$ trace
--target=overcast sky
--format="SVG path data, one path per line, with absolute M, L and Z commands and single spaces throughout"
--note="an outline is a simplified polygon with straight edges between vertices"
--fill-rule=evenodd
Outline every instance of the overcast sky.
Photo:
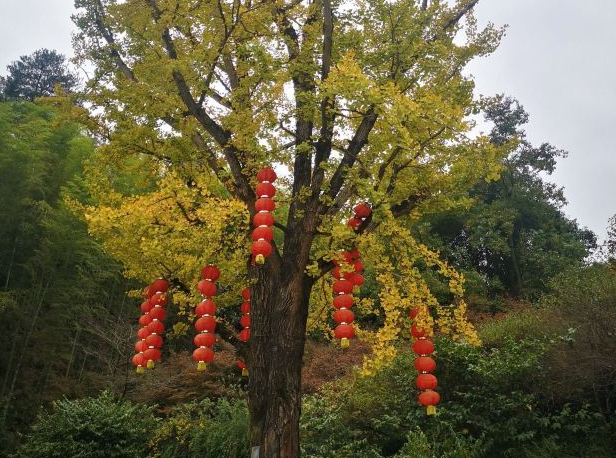
M 526 129 L 530 140 L 535 143 L 546 141 L 569 152 L 569 157 L 560 161 L 552 179 L 564 188 L 569 203 L 565 212 L 604 238 L 608 218 L 616 213 L 616 158 L 610 130 L 616 128 L 616 0 L 480 0 L 475 12 L 481 24 L 491 21 L 498 25 L 509 24 L 508 32 L 496 53 L 473 63 L 468 70 L 475 76 L 477 92 L 486 95 L 504 93 L 518 99 L 530 114 L 530 122 Z M 0 0 L 0 75 L 10 62 L 43 47 L 57 50 L 71 56 L 72 0 Z

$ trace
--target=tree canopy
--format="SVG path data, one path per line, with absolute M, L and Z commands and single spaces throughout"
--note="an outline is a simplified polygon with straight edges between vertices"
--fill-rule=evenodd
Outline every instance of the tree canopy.
M 212 262 L 222 266 L 223 306 L 237 303 L 241 287 L 251 283 L 257 308 L 252 315 L 252 340 L 239 350 L 245 353 L 250 370 L 251 441 L 265 457 L 298 456 L 299 381 L 306 330 L 328 319 L 322 311 L 329 300 L 327 274 L 340 250 L 357 245 L 378 282 L 377 301 L 364 298 L 357 310 L 380 315 L 384 326 L 379 330 L 363 329 L 361 334 L 375 343 L 375 357 L 363 366 L 368 373 L 393 357 L 408 308 L 420 305 L 433 306 L 440 329 L 473 343 L 478 338 L 464 317 L 463 278 L 424 246 L 416 242 L 400 219 L 414 220 L 422 214 L 463 204 L 473 183 L 499 178 L 500 159 L 507 155 L 513 143 L 495 144 L 486 136 L 472 136 L 470 114 L 482 108 L 473 95 L 473 82 L 461 72 L 472 58 L 493 52 L 503 32 L 490 25 L 480 31 L 471 13 L 476 0 L 455 3 L 390 1 L 340 3 L 325 1 L 258 2 L 246 1 L 186 2 L 175 0 L 77 0 L 77 60 L 93 62 L 95 70 L 82 97 L 90 110 L 68 108 L 102 140 L 90 165 L 89 184 L 95 205 L 74 204 L 110 252 L 127 266 L 127 274 L 145 281 L 161 275 L 172 280 L 176 302 L 190 318 L 196 299 L 195 285 L 201 265 Z M 274 252 L 264 266 L 249 267 L 247 239 L 250 217 L 255 214 L 254 176 L 263 166 L 273 166 L 281 173 Z M 444 304 L 438 304 L 421 275 L 423 266 L 443 277 L 450 290 Z M 369 202 L 374 212 L 355 233 L 344 224 L 349 211 L 357 202 Z M 434 317 L 422 313 L 422 323 L 428 329 Z M 176 326 L 175 333 L 185 332 L 189 327 Z
M 471 207 L 448 210 L 425 216 L 417 227 L 421 240 L 435 248 L 439 248 L 450 262 L 469 276 L 474 293 L 486 294 L 493 297 L 505 293 L 512 297 L 535 298 L 544 290 L 555 274 L 569 267 L 582 263 L 596 245 L 596 237 L 590 230 L 579 227 L 577 222 L 566 217 L 562 211 L 566 201 L 562 189 L 546 179 L 555 171 L 557 159 L 565 157 L 567 153 L 547 143 L 534 147 L 527 138 L 523 127 L 528 121 L 528 114 L 516 100 L 509 97 L 498 96 L 484 100 L 486 122 L 491 122 L 490 141 L 497 146 L 513 141 L 517 146 L 504 161 L 499 180 L 488 183 L 484 182 L 475 184 L 469 194 L 473 201 Z
M 49 96 L 53 95 L 55 86 L 59 85 L 66 91 L 70 92 L 75 90 L 78 84 L 78 78 L 68 70 L 65 56 L 53 50 L 41 49 L 29 55 L 21 56 L 19 60 L 13 62 L 7 66 L 8 75 L 0 80 L 0 87 L 5 98 L 10 99 L 23 99 L 32 101 L 38 97 Z

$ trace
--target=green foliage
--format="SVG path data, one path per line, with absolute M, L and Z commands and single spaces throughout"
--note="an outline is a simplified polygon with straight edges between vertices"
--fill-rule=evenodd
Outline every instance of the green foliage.
M 457 208 L 435 213 L 424 217 L 416 230 L 430 247 L 439 247 L 445 256 L 471 280 L 467 286 L 467 292 L 474 295 L 494 297 L 505 293 L 515 297 L 536 298 L 548 289 L 549 279 L 573 265 L 579 265 L 596 245 L 596 237 L 591 231 L 579 227 L 576 222 L 567 218 L 562 211 L 565 200 L 563 190 L 543 178 L 553 172 L 559 157 L 565 157 L 566 153 L 546 143 L 534 147 L 528 140 L 521 126 L 528 122 L 528 115 L 517 101 L 511 98 L 500 96 L 484 100 L 486 120 L 495 123 L 489 137 L 493 145 L 517 144 L 517 148 L 505 160 L 499 181 L 477 183 L 470 193 L 475 202 L 466 209 Z
M 536 388 L 545 383 L 543 363 L 553 343 L 546 339 L 527 338 L 522 340 L 508 338 L 499 342 L 498 346 L 479 348 L 457 344 L 445 339 L 437 340 L 439 389 L 443 398 L 436 417 L 428 417 L 416 401 L 415 374 L 412 354 L 403 351 L 390 367 L 385 367 L 372 377 L 356 377 L 349 383 L 334 382 L 323 394 L 307 401 L 302 418 L 304 449 L 316 457 L 324 450 L 338 450 L 342 447 L 356 448 L 369 455 L 395 456 L 516 457 L 524 456 L 525 450 L 543 441 L 554 440 L 563 450 L 585 437 L 607 431 L 598 412 L 589 406 L 551 403 Z
M 245 458 L 249 449 L 249 427 L 248 410 L 245 401 L 220 399 L 216 401 L 206 399 L 174 408 L 170 413 L 167 420 L 157 431 L 152 441 L 152 456 L 163 458 Z
M 65 195 L 83 199 L 84 195 L 81 177 L 83 160 L 93 151 L 93 141 L 84 136 L 78 124 L 60 121 L 54 109 L 22 101 L 0 102 L 0 202 L 0 285 L 4 291 L 0 295 L 0 346 L 6 351 L 0 352 L 0 449 L 10 450 L 19 439 L 15 432 L 22 431 L 33 419 L 40 406 L 64 395 L 73 396 L 95 394 L 102 388 L 127 382 L 124 376 L 131 348 L 129 317 L 135 312 L 127 304 L 125 292 L 130 286 L 122 277 L 122 267 L 103 252 L 100 246 L 88 233 L 85 225 L 64 206 L 63 199 Z
M 152 407 L 147 407 L 116 399 L 110 392 L 103 392 L 99 397 L 76 400 L 63 400 L 54 402 L 52 411 L 41 413 L 15 458 L 57 458 L 72 457 L 95 458 L 143 458 L 148 456 L 147 438 L 157 426 Z

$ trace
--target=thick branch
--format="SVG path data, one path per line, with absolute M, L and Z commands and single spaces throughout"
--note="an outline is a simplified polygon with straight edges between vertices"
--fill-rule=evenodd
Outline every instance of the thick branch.
M 238 151 L 230 144 L 231 134 L 220 126 L 216 121 L 209 116 L 203 107 L 199 105 L 192 95 L 189 87 L 182 73 L 178 70 L 174 68 L 172 75 L 180 96 L 192 116 L 194 116 L 213 139 L 219 144 L 228 163 L 232 174 L 234 178 L 235 184 L 243 201 L 252 206 L 255 200 L 254 193 L 247 179 L 242 173 L 242 166 L 237 156 Z M 162 36 L 163 42 L 169 58 L 177 61 L 178 55 L 168 29 L 164 29 Z M 151 6 L 153 19 L 157 22 L 160 18 L 160 12 L 157 7 L 155 0 L 148 0 L 149 5 Z
M 335 200 L 344 183 L 346 173 L 353 167 L 361 150 L 367 142 L 370 133 L 376 122 L 377 118 L 374 107 L 370 107 L 356 131 L 339 164 L 330 181 L 330 188 L 327 194 L 331 199 Z
M 313 195 L 313 199 L 318 199 L 320 190 L 324 179 L 325 173 L 321 166 L 323 162 L 328 160 L 331 154 L 334 125 L 335 119 L 334 100 L 327 96 L 322 99 L 320 108 L 321 116 L 321 126 L 319 139 L 316 145 L 314 170 L 311 184 Z M 330 0 L 323 0 L 323 51 L 321 73 L 321 80 L 325 81 L 329 74 L 332 62 L 333 32 L 333 14 Z

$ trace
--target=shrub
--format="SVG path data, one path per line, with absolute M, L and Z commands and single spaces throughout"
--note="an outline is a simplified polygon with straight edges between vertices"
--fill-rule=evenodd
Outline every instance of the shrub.
M 547 339 L 503 339 L 499 346 L 478 348 L 454 343 L 447 339 L 437 339 L 437 372 L 442 400 L 435 417 L 428 417 L 418 404 L 415 386 L 414 355 L 407 351 L 401 352 L 392 365 L 384 368 L 372 377 L 355 376 L 350 382 L 336 381 L 329 385 L 321 396 L 306 403 L 303 420 L 303 435 L 308 456 L 320 456 L 327 450 L 340 450 L 344 447 L 355 447 L 369 456 L 396 456 L 402 458 L 418 456 L 485 457 L 521 457 L 524 449 L 545 440 L 554 440 L 563 448 L 593 434 L 605 434 L 606 429 L 597 413 L 583 406 L 549 404 L 533 390 L 544 383 L 543 359 L 553 344 Z M 326 456 L 353 456 L 331 454 Z
M 249 423 L 248 410 L 245 402 L 241 400 L 228 400 L 223 398 L 215 401 L 208 399 L 179 406 L 171 410 L 166 421 L 157 430 L 151 443 L 153 456 L 163 458 L 244 458 L 248 455 L 249 445 Z
M 19 458 L 61 458 L 70 457 L 91 458 L 139 458 L 149 456 L 147 439 L 157 424 L 151 408 L 116 399 L 110 392 L 103 392 L 99 397 L 76 400 L 62 400 L 54 402 L 50 413 L 41 413 L 33 426 L 24 443 L 15 456 Z

